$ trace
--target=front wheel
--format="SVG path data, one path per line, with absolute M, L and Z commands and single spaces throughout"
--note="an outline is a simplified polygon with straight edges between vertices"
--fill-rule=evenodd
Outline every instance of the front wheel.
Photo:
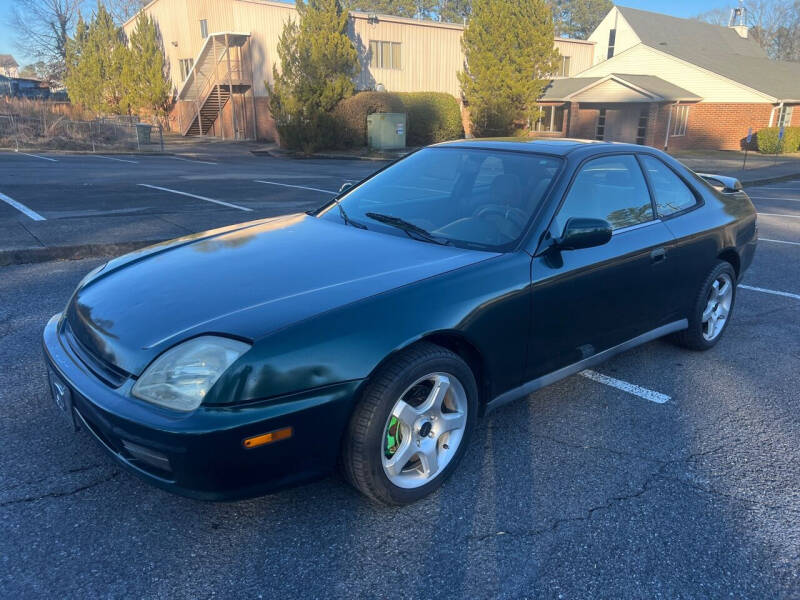
M 474 426 L 477 410 L 477 388 L 473 372 L 460 357 L 446 349 L 429 343 L 419 343 L 403 352 L 383 366 L 371 379 L 351 419 L 343 447 L 342 459 L 345 476 L 359 491 L 379 502 L 399 505 L 412 503 L 436 490 L 452 472 L 465 451 Z
M 716 345 L 727 327 L 732 314 L 736 295 L 736 274 L 731 264 L 725 261 L 718 261 L 709 273 L 700 289 L 692 312 L 690 316 L 688 329 L 677 333 L 672 338 L 675 342 L 684 347 L 694 350 L 706 350 Z

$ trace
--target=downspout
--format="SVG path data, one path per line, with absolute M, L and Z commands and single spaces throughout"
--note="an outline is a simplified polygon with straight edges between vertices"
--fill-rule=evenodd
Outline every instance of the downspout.
M 664 145 L 664 151 L 667 152 L 668 148 L 670 133 L 672 110 L 672 108 L 679 106 L 677 101 L 671 105 L 670 105 L 668 113 L 668 119 L 667 123 L 665 140 Z

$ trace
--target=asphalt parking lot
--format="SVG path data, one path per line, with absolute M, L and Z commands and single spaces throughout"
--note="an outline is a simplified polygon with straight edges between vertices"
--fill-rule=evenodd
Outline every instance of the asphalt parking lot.
M 758 209 L 761 241 L 753 264 L 739 288 L 733 319 L 722 341 L 710 353 L 690 353 L 660 340 L 619 356 L 590 373 L 569 378 L 484 418 L 460 468 L 438 493 L 414 505 L 398 509 L 372 506 L 337 477 L 263 498 L 232 503 L 204 503 L 170 495 L 121 470 L 84 432 L 68 432 L 50 398 L 39 339 L 46 319 L 63 308 L 78 281 L 104 258 L 14 265 L 0 268 L 0 584 L 3 597 L 275 598 L 591 598 L 799 598 L 800 589 L 800 180 L 747 188 Z M 0 154 L 0 193 L 43 218 L 39 221 L 7 202 L 0 202 L 0 236 L 29 245 L 28 236 L 118 236 L 172 235 L 315 207 L 346 180 L 358 180 L 383 165 L 369 162 L 280 159 L 250 156 L 181 159 L 167 156 L 27 156 Z

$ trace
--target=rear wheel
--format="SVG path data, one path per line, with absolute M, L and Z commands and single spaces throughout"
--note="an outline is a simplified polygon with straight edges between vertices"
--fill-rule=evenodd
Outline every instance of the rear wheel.
M 474 426 L 477 409 L 477 387 L 471 370 L 457 354 L 430 343 L 420 343 L 403 352 L 381 368 L 371 379 L 351 419 L 343 448 L 343 466 L 346 477 L 360 491 L 372 499 L 389 504 L 409 504 L 433 492 L 452 472 L 465 451 Z
M 677 333 L 672 338 L 675 342 L 684 347 L 694 350 L 706 350 L 716 345 L 726 329 L 733 310 L 736 292 L 736 274 L 731 264 L 725 261 L 718 261 L 709 273 L 702 286 L 697 297 L 693 311 L 690 316 L 688 329 Z

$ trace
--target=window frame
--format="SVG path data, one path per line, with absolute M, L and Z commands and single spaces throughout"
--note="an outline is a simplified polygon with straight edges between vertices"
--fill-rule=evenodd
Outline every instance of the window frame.
M 704 200 L 702 194 L 681 174 L 661 158 L 650 152 L 639 152 L 636 156 L 646 181 L 652 202 L 654 213 L 659 221 L 665 221 L 688 213 L 698 209 L 704 205 Z M 642 158 L 643 156 L 647 156 L 657 160 L 675 174 L 682 183 L 688 188 L 695 198 L 695 204 L 684 209 L 665 215 L 659 214 L 654 188 L 651 180 Z
M 369 68 L 399 71 L 403 70 L 402 49 L 402 42 L 386 40 L 378 40 L 370 39 L 368 45 L 370 54 L 369 59 Z M 384 49 L 384 45 L 388 45 L 389 51 L 389 64 L 385 67 L 386 63 Z
M 777 119 L 777 127 L 790 127 L 792 119 L 793 119 L 794 105 L 788 105 L 784 104 L 778 112 Z M 787 120 L 787 115 L 788 117 L 788 123 Z
M 673 107 L 675 109 L 672 121 L 670 134 L 669 137 L 685 137 L 688 130 L 688 123 L 691 105 L 687 104 L 678 104 Z M 682 125 L 679 130 L 679 124 Z M 680 133 L 676 132 L 680 130 Z
M 571 55 L 561 55 L 561 62 L 559 72 L 559 76 L 564 77 L 570 77 L 569 73 L 571 64 Z
M 615 27 L 609 29 L 609 33 L 607 49 L 607 56 L 606 60 L 613 58 L 615 54 L 617 28 Z
M 194 64 L 194 60 L 191 56 L 187 58 L 179 58 L 179 71 L 182 77 L 181 82 L 185 82 L 188 78 L 189 74 L 192 69 Z M 188 65 L 188 69 L 187 67 L 184 71 L 184 65 Z
M 653 217 L 651 220 L 616 229 L 612 229 L 612 237 L 632 230 L 639 229 L 662 221 L 658 214 L 654 196 L 646 174 L 639 159 L 639 153 L 628 150 L 629 151 L 611 152 L 607 152 L 590 156 L 582 160 L 576 167 L 570 179 L 569 183 L 557 205 L 547 226 L 544 231 L 549 232 L 551 237 L 557 237 L 561 235 L 561 232 L 553 232 L 553 227 L 557 217 L 562 209 L 564 204 L 572 189 L 578 176 L 588 162 L 595 160 L 612 157 L 625 156 L 632 156 L 640 170 L 648 193 Z
M 206 39 L 207 39 L 209 35 L 208 28 L 208 23 L 207 19 L 200 19 L 200 24 L 201 38 L 205 40 Z

